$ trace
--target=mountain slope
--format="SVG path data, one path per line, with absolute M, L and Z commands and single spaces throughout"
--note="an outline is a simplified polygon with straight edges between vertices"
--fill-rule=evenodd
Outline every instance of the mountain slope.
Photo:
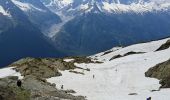
M 53 32 L 53 27 L 54 29 L 56 25 L 61 22 L 61 21 L 60 17 L 52 12 L 42 4 L 43 3 L 39 1 L 41 0 L 21 0 L 23 1 L 17 0 L 12 0 L 13 3 L 18 7 L 27 15 L 29 19 L 36 27 L 40 29 L 42 33 L 44 33 L 45 36 L 49 36 L 55 32 L 54 30 Z
M 25 51 L 26 50 L 21 50 L 21 46 L 19 46 L 22 42 L 20 41 L 28 41 L 23 43 L 23 47 L 26 45 L 30 48 L 35 49 L 36 52 L 44 50 L 45 53 L 36 53 L 38 54 L 48 54 L 52 55 L 54 51 L 49 52 L 47 49 L 51 48 L 52 50 L 56 49 L 64 52 L 70 55 L 88 55 L 93 54 L 110 49 L 114 46 L 125 46 L 137 43 L 160 39 L 160 38 L 164 38 L 170 35 L 170 23 L 169 19 L 170 15 L 169 10 L 169 0 L 158 0 L 160 1 L 152 0 L 88 0 L 26 0 L 9 0 L 5 1 L 1 1 L 0 4 L 0 31 L 1 37 L 0 35 L 2 45 L 4 45 L 3 50 L 10 48 L 11 49 L 16 46 L 11 46 L 12 42 L 17 42 L 13 44 L 19 44 L 15 48 L 19 56 L 18 50 Z M 36 55 L 29 52 L 26 56 Z M 25 37 L 20 40 L 16 37 Z M 42 45 L 43 48 L 39 48 L 38 45 Z M 37 50 L 38 48 L 41 50 Z
M 38 29 L 31 23 L 26 15 L 14 4 L 9 0 L 5 1 L 0 0 L 0 4 L 4 9 L 6 11 L 10 14 L 10 18 L 9 16 L 0 15 L 0 20 L 6 20 L 2 23 L 0 23 L 0 26 L 4 26 L 1 28 L 3 29 L 1 33 L 0 34 L 0 56 L 1 54 L 0 61 L 0 66 L 2 67 L 6 65 L 23 57 L 31 56 L 34 57 L 46 57 L 50 56 L 53 57 L 60 56 L 64 55 L 64 54 L 58 51 L 49 43 Z
M 56 98 L 60 96 L 60 92 L 64 91 L 66 97 L 68 97 L 69 90 L 72 91 L 70 96 L 76 98 L 77 95 L 83 95 L 81 99 L 73 99 L 76 100 L 84 100 L 84 98 L 88 100 L 144 100 L 149 97 L 155 100 L 169 100 L 170 98 L 169 94 L 170 90 L 169 88 L 165 89 L 159 87 L 163 84 L 159 84 L 159 80 L 145 77 L 145 72 L 152 67 L 158 64 L 162 66 L 162 64 L 165 65 L 168 70 L 170 56 L 168 55 L 170 52 L 170 47 L 160 51 L 155 51 L 167 42 L 170 38 L 166 38 L 166 39 L 154 41 L 146 43 L 137 44 L 129 46 L 122 48 L 116 48 L 110 49 L 113 51 L 108 52 L 108 51 L 93 55 L 87 58 L 83 57 L 72 57 L 60 59 L 56 59 L 46 58 L 42 59 L 28 58 L 22 59 L 12 64 L 11 64 L 9 68 L 0 69 L 0 77 L 2 78 L 6 77 L 10 75 L 17 76 L 22 79 L 23 77 L 24 84 L 29 85 L 30 81 L 37 85 L 33 89 L 44 89 L 49 91 L 51 90 L 59 89 L 61 88 L 61 91 L 58 91 L 56 95 L 47 93 L 47 95 L 53 95 L 49 98 Z M 30 77 L 28 78 L 29 75 L 44 77 L 42 80 L 36 81 Z M 118 54 L 122 55 L 126 54 L 129 53 L 129 55 L 123 56 L 109 61 L 110 58 Z M 130 54 L 130 52 L 137 52 L 143 52 L 139 54 Z M 49 87 L 49 83 L 54 84 Z M 24 85 L 24 89 L 29 88 Z M 16 68 L 19 72 L 14 71 Z M 49 74 L 45 71 L 49 70 Z M 156 73 L 162 73 L 162 69 L 161 71 Z M 47 78 L 52 75 L 54 77 Z M 39 84 L 39 82 L 43 82 L 43 84 Z M 28 71 L 33 69 L 35 71 Z M 167 61 L 168 59 L 168 63 L 163 61 Z M 75 97 L 71 95 L 76 95 Z M 40 87 L 43 85 L 43 88 Z M 165 81 L 169 81 L 169 79 Z M 0 80 L 3 81 L 3 79 Z M 47 83 L 46 82 L 51 82 Z
M 78 92 L 74 95 L 82 95 L 87 96 L 87 100 L 140 100 L 144 100 L 149 97 L 152 97 L 152 99 L 157 100 L 169 100 L 170 98 L 168 95 L 170 89 L 163 89 L 159 90 L 160 84 L 159 85 L 159 80 L 145 77 L 145 72 L 150 68 L 154 66 L 159 63 L 163 62 L 169 59 L 170 48 L 160 51 L 154 51 L 158 48 L 168 40 L 170 38 L 162 40 L 150 42 L 150 43 L 139 44 L 126 47 L 112 52 L 107 54 L 103 57 L 104 52 L 90 57 L 91 58 L 98 61 L 102 61 L 104 63 L 98 64 L 93 64 L 95 63 L 90 64 L 86 63 L 75 63 L 75 65 L 83 69 L 75 69 L 71 71 L 63 71 L 61 77 L 53 77 L 48 79 L 48 82 L 55 83 L 56 83 L 56 87 L 59 88 L 62 84 L 64 87 L 64 89 L 73 89 Z M 115 55 L 113 54 L 122 54 L 127 53 L 132 51 L 143 52 L 147 52 L 145 53 L 137 54 L 133 54 L 129 55 L 109 61 L 106 59 L 109 59 Z M 83 70 L 86 69 L 90 69 L 90 71 Z M 73 58 L 70 62 L 74 61 L 74 59 Z M 83 73 L 83 75 L 79 74 L 77 73 Z M 73 73 L 71 72 L 76 72 L 77 74 Z M 69 61 L 68 59 L 65 60 Z
M 130 12 L 141 13 L 155 11 L 159 11 L 163 10 L 165 11 L 169 9 L 166 9 L 170 7 L 170 1 L 166 0 L 162 0 L 158 1 L 154 0 L 58 0 L 41 0 L 45 5 L 51 9 L 52 9 L 52 11 L 58 12 L 60 11 L 66 15 L 73 15 L 82 13 L 86 12 L 87 13 L 97 9 L 102 12 L 107 13 L 122 13 Z
M 158 12 L 160 13 L 146 13 L 141 15 L 134 13 L 119 14 L 115 14 L 109 15 L 101 13 L 90 13 L 75 17 L 75 18 L 64 25 L 54 38 L 57 48 L 63 50 L 74 51 L 70 54 L 74 53 L 81 54 L 92 54 L 112 48 L 114 46 L 125 46 L 136 43 L 144 42 L 152 40 L 154 40 L 166 37 L 170 35 L 170 31 L 169 27 L 170 23 L 169 19 L 170 15 L 166 13 Z
M 107 50 L 114 46 L 126 46 L 131 44 L 150 41 L 159 39 L 167 37 L 170 35 L 170 28 L 169 30 L 170 23 L 169 19 L 170 15 L 169 10 L 170 12 L 170 2 L 167 0 L 162 1 L 150 0 L 68 0 L 70 1 L 64 0 L 41 0 L 45 6 L 49 8 L 52 11 L 58 14 L 66 21 L 62 24 L 56 34 L 53 35 L 52 39 L 55 45 L 58 49 L 63 50 L 71 55 L 88 55 Z

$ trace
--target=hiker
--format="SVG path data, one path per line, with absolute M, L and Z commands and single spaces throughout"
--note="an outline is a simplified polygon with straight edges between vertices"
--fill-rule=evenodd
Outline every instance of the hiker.
M 95 75 L 93 75 L 93 80 L 95 77 Z
M 17 80 L 17 86 L 20 87 L 22 86 L 22 84 L 21 80 Z
M 151 100 L 151 97 L 150 97 L 145 100 Z
M 65 88 L 63 86 L 63 85 L 61 85 L 61 89 Z

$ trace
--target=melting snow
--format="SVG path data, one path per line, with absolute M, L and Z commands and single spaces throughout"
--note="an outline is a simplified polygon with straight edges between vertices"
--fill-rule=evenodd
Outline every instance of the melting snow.
M 135 52 L 153 52 L 159 48 L 162 44 L 166 43 L 166 41 L 170 39 L 170 38 L 166 38 L 168 39 L 158 40 L 160 41 L 154 41 L 146 43 L 142 43 L 133 45 L 123 48 L 117 48 L 117 47 L 110 50 L 110 51 L 112 50 L 116 52 L 112 52 L 108 54 L 104 55 L 103 56 L 103 52 L 90 57 L 95 58 L 96 58 L 101 61 L 105 60 L 109 61 L 113 56 L 118 55 L 118 54 L 123 55 L 127 53 L 132 51 Z M 120 50 L 117 50 L 118 49 Z M 98 57 L 95 57 L 96 56 Z
M 74 61 L 74 59 L 64 59 L 65 62 L 69 62 Z
M 146 100 L 146 98 L 151 96 L 153 100 L 170 100 L 170 95 L 169 97 L 170 89 L 163 89 L 160 91 L 155 92 L 151 92 L 151 90 L 158 90 L 160 85 L 159 80 L 150 78 L 146 78 L 144 74 L 149 68 L 154 66 L 157 64 L 167 60 L 170 58 L 168 54 L 170 54 L 170 48 L 165 50 L 154 52 L 152 52 L 156 49 L 168 39 L 164 39 L 164 40 L 149 42 L 151 43 L 146 43 L 134 45 L 125 48 L 125 49 L 130 51 L 137 50 L 143 52 L 141 51 L 145 51 L 148 53 L 141 54 L 131 55 L 124 57 L 112 60 L 113 61 L 105 61 L 104 63 L 100 64 L 75 64 L 76 66 L 84 68 L 90 68 L 90 71 L 80 70 L 76 70 L 83 73 L 85 73 L 85 75 L 75 74 L 76 73 L 71 73 L 68 71 L 63 71 L 61 77 L 53 77 L 48 79 L 47 81 L 52 83 L 56 83 L 58 89 L 62 85 L 64 85 L 64 89 L 72 89 L 78 92 L 74 95 L 80 95 L 87 96 L 87 100 L 142 100 Z M 119 50 L 115 51 L 116 52 L 122 53 L 124 48 Z M 113 54 L 114 53 L 110 53 L 106 56 L 106 60 L 108 55 L 112 56 Z M 128 95 L 131 93 L 137 93 L 137 95 Z
M 18 76 L 20 80 L 21 79 L 23 78 L 23 75 L 22 77 L 20 73 L 15 71 L 15 70 L 12 69 L 15 67 L 9 67 L 7 68 L 0 69 L 0 78 L 3 78 L 9 76 Z

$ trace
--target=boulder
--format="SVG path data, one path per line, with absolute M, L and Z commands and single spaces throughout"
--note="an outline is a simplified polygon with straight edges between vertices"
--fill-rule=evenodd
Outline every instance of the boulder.
M 170 40 L 168 40 L 168 41 L 159 47 L 156 51 L 164 50 L 169 48 L 170 46 Z
M 160 80 L 161 88 L 170 88 L 170 60 L 169 60 L 167 61 L 166 61 L 162 63 L 158 64 L 155 66 L 151 68 L 146 72 L 145 73 L 146 78 L 147 77 L 156 78 Z

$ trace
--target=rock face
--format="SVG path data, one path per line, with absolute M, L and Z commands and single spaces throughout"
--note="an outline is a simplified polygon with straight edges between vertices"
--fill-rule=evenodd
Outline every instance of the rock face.
M 65 70 L 74 69 L 75 67 L 73 63 L 69 62 L 65 62 L 61 59 L 47 58 L 42 59 L 40 58 L 24 58 L 26 59 L 22 59 L 8 66 L 18 66 L 15 69 L 21 73 L 21 75 L 26 76 L 30 75 L 40 78 L 48 78 L 56 76 L 60 76 L 62 74 L 57 70 Z
M 3 67 L 8 65 L 13 62 L 25 57 L 58 57 L 65 56 L 65 54 L 57 50 L 56 49 L 46 38 L 42 33 L 29 19 L 27 15 L 20 9 L 10 0 L 0 0 L 0 7 L 1 5 L 6 12 L 7 10 L 10 15 L 10 17 L 0 14 L 0 56 L 0 67 Z M 44 18 L 45 19 L 44 15 L 38 15 L 41 16 L 36 19 L 41 21 L 35 21 L 38 23 L 42 22 L 44 23 L 46 22 L 42 19 Z M 34 0 L 35 2 L 39 0 Z M 53 18 L 49 18 L 47 19 L 51 19 Z M 22 0 L 18 0 L 20 1 Z M 31 0 L 27 0 L 29 1 Z
M 30 100 L 30 91 L 23 88 L 20 88 L 16 86 L 16 82 L 18 79 L 18 77 L 14 76 L 10 76 L 12 77 L 3 78 L 5 79 L 0 79 L 0 89 L 1 87 L 0 92 L 0 100 Z
M 27 76 L 31 76 L 29 75 L 39 78 L 48 78 L 56 76 L 61 76 L 61 72 L 60 74 L 59 70 L 68 70 L 78 68 L 73 64 L 76 63 L 102 63 L 97 61 L 95 62 L 90 59 L 91 58 L 81 57 L 68 57 L 66 58 L 61 59 L 55 58 L 25 58 L 18 61 L 8 66 L 10 67 L 17 66 L 14 69 L 19 72 L 20 72 L 22 76 L 26 77 Z M 73 61 L 67 62 L 63 60 L 66 59 L 74 59 Z
M 162 88 L 170 88 L 170 60 L 169 60 L 167 61 L 166 61 L 157 65 L 154 67 L 149 69 L 145 74 L 146 77 L 149 77 L 156 78 L 162 81 L 160 81 L 161 87 Z
M 165 44 L 161 45 L 156 51 L 164 50 L 170 47 L 170 40 L 168 40 Z
M 78 63 L 81 62 L 88 63 L 93 62 L 89 59 L 91 58 L 82 57 L 73 57 L 72 59 L 74 58 L 74 61 L 68 62 L 64 61 L 64 59 L 46 58 L 28 58 L 22 59 L 8 66 L 11 67 L 13 66 L 16 71 L 20 72 L 23 77 L 24 75 L 24 78 L 22 80 L 22 86 L 21 88 L 17 87 L 17 85 L 16 83 L 18 79 L 18 77 L 9 77 L 2 79 L 0 79 L 0 100 L 85 100 L 85 97 L 83 96 L 77 96 L 71 95 L 77 92 L 73 90 L 60 90 L 56 88 L 56 84 L 52 84 L 47 82 L 46 79 L 52 77 L 60 76 L 62 75 L 59 71 L 67 70 L 71 70 L 76 68 L 77 67 L 73 64 L 76 62 Z M 16 98 L 13 98 L 13 96 L 15 97 L 16 95 Z
M 131 51 L 129 52 L 125 53 L 127 54 L 121 55 L 119 54 L 112 57 L 109 61 L 113 60 L 114 59 L 127 56 L 135 54 L 141 54 L 146 52 L 137 52 Z
M 76 68 L 82 69 L 80 68 L 75 66 L 74 63 L 102 63 L 100 62 L 95 62 L 90 59 L 92 58 L 80 57 L 68 57 L 66 58 L 59 58 L 61 59 L 53 58 L 25 58 L 13 63 L 7 67 L 14 67 L 14 70 L 21 73 L 22 77 L 23 75 L 24 77 L 21 81 L 23 82 L 22 83 L 21 87 L 18 87 L 16 83 L 17 83 L 18 77 L 14 76 L 6 77 L 7 78 L 0 79 L 0 100 L 85 100 L 85 97 L 83 96 L 77 96 L 71 95 L 77 92 L 73 90 L 63 90 L 61 87 L 61 90 L 56 88 L 56 84 L 52 84 L 47 82 L 46 79 L 49 78 L 63 75 L 59 72 L 61 71 L 68 70 L 72 70 Z M 73 59 L 73 61 L 65 61 L 65 59 Z M 81 74 L 83 73 L 79 73 L 72 71 L 72 72 L 77 74 Z M 88 69 L 83 69 L 89 71 L 91 71 Z
M 28 76 L 24 78 L 23 81 L 23 87 L 30 91 L 31 93 L 30 97 L 31 99 L 32 100 L 59 100 L 63 99 L 74 100 L 84 100 L 84 97 L 82 96 L 74 96 L 66 92 L 68 90 L 59 90 L 54 87 L 56 86 L 47 82 L 46 82 L 45 78 L 44 80 L 42 79 L 37 79 L 36 77 L 30 76 Z
M 34 77 L 33 76 L 29 76 L 25 77 L 22 81 L 22 87 L 17 87 L 16 83 L 18 79 L 18 77 L 16 76 L 11 76 L 9 77 L 5 77 L 7 78 L 0 79 L 0 89 L 1 87 L 0 94 L 0 100 L 59 100 L 63 99 L 72 100 L 84 100 L 84 97 L 80 96 L 74 96 L 70 94 L 67 93 L 67 91 L 61 90 L 57 90 L 54 86 L 49 83 L 42 81 L 38 80 Z
M 43 32 L 45 36 L 49 35 L 47 34 L 50 33 L 50 29 L 52 26 L 57 24 L 61 22 L 61 21 L 60 17 L 55 14 L 52 12 L 42 4 L 43 3 L 39 1 L 41 0 L 16 0 L 18 1 L 14 0 L 13 1 L 13 3 L 25 13 L 23 14 L 26 14 L 31 23 L 35 25 L 40 31 L 41 29 L 42 34 Z M 28 7 L 23 8 L 23 5 L 28 5 Z M 42 16 L 44 17 L 41 17 Z

